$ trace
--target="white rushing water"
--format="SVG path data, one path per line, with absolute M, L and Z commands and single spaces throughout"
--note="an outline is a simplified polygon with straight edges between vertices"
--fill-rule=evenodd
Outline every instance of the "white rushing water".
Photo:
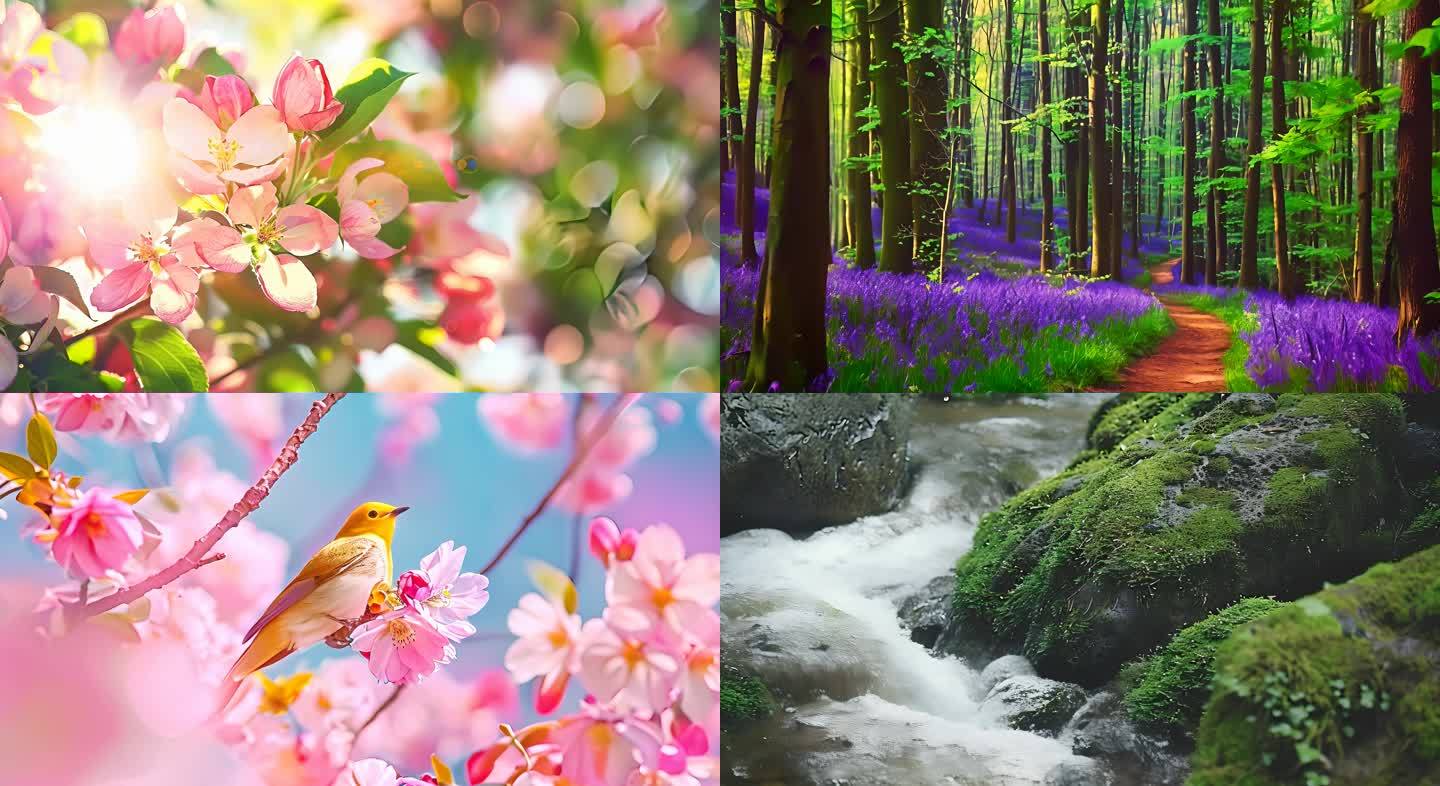
M 1062 742 L 1004 726 L 979 715 L 979 672 L 985 664 L 938 656 L 912 641 L 896 615 L 899 603 L 951 569 L 971 544 L 980 517 L 1006 500 L 1018 487 L 1061 470 L 1082 447 L 1085 424 L 1100 398 L 1076 395 L 1015 402 L 921 402 L 912 432 L 911 459 L 919 468 L 908 495 L 894 510 L 797 539 L 776 530 L 750 530 L 722 539 L 722 617 L 727 652 L 740 652 L 767 682 L 795 696 L 814 696 L 745 734 L 726 751 L 725 767 L 734 782 L 761 784 L 911 784 L 985 784 L 995 786 L 1039 784 L 1055 765 L 1077 759 Z

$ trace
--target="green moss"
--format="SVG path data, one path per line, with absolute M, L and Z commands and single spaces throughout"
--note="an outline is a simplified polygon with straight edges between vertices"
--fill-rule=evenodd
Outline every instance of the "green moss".
M 1266 598 L 1249 598 L 1241 601 L 1181 631 L 1154 656 L 1145 661 L 1143 670 L 1135 685 L 1126 693 L 1126 703 L 1132 718 L 1146 727 L 1174 735 L 1193 734 L 1209 695 L 1215 651 L 1235 628 L 1249 623 L 1281 607 L 1280 603 Z
M 721 692 L 721 706 L 722 718 L 726 721 L 739 721 L 760 719 L 768 716 L 775 711 L 775 702 L 768 688 L 757 678 L 727 665 L 722 671 Z
M 1206 455 L 1213 453 L 1216 447 L 1216 441 L 1209 439 L 1198 439 L 1191 443 L 1191 450 L 1197 454 Z
M 1230 458 L 1226 456 L 1217 456 L 1210 459 L 1206 466 L 1207 470 L 1213 475 L 1222 476 L 1228 473 L 1232 467 L 1232 463 Z
M 1272 476 L 1268 484 L 1269 490 L 1264 502 L 1263 526 L 1267 529 L 1289 532 L 1301 531 L 1312 527 L 1316 521 L 1327 518 L 1326 507 L 1330 497 L 1326 494 L 1327 482 L 1325 477 L 1313 475 L 1304 468 L 1287 467 L 1279 470 Z
M 1440 590 L 1440 546 L 1398 562 L 1378 564 L 1355 579 L 1294 602 L 1233 633 L 1217 650 L 1212 692 L 1199 727 L 1190 786 L 1226 783 L 1278 784 L 1299 783 L 1363 784 L 1434 783 L 1440 758 L 1440 677 L 1434 662 L 1440 655 L 1440 610 L 1428 596 Z
M 1106 402 L 1092 417 L 1087 433 L 1087 444 L 1093 449 L 1102 453 L 1113 449 L 1167 407 L 1181 398 L 1181 394 L 1157 393 L 1122 394 Z
M 1203 486 L 1195 486 L 1182 491 L 1176 499 L 1177 504 L 1187 507 L 1201 507 L 1210 506 L 1232 508 L 1236 502 L 1235 494 L 1229 491 Z

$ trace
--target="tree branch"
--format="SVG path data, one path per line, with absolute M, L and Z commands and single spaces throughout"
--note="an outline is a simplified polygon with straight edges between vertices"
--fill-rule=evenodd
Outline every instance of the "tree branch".
M 494 556 L 481 570 L 481 574 L 488 574 L 504 557 L 524 533 L 542 513 L 557 493 L 578 469 L 598 442 L 608 431 L 619 417 L 641 394 L 620 394 L 601 416 L 593 428 L 577 446 L 572 458 L 553 485 L 505 542 Z
M 397 700 L 407 685 L 403 683 L 398 685 L 395 689 L 385 701 L 372 713 L 370 717 L 355 730 L 352 740 L 357 742 L 361 734 L 387 709 Z
M 81 606 L 77 604 L 67 615 L 67 621 L 72 624 L 137 600 L 152 590 L 165 586 L 191 571 L 224 558 L 224 553 L 208 554 L 225 534 L 258 508 L 281 476 L 297 461 L 299 448 L 317 428 L 320 421 L 346 393 L 330 393 L 314 403 L 308 415 L 292 434 L 268 469 L 244 494 L 224 516 L 181 557 L 173 564 L 124 591 Z
M 116 314 L 109 319 L 61 341 L 62 346 L 67 347 L 83 339 L 109 329 L 131 318 L 141 316 L 149 307 L 149 299 L 143 300 Z

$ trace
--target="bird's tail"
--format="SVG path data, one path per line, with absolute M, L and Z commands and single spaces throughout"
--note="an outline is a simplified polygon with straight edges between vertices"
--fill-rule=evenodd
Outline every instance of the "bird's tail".
M 238 689 L 250 675 L 278 661 L 295 651 L 295 647 L 284 633 L 271 627 L 264 628 L 242 653 L 226 675 L 220 686 L 216 706 L 212 714 L 212 720 L 218 720 L 228 707 Z

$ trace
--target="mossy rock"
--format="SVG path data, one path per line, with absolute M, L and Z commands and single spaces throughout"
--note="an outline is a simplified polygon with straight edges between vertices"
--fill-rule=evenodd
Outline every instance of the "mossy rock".
M 1168 433 L 1179 423 L 1213 408 L 1222 398 L 1217 394 L 1144 393 L 1140 394 L 1121 394 L 1105 401 L 1091 417 L 1086 434 L 1086 449 L 1078 458 L 1076 463 L 1104 455 L 1127 443 Z
M 755 720 L 767 717 L 776 710 L 776 702 L 770 691 L 760 679 L 736 667 L 722 663 L 721 696 L 720 694 L 722 719 L 727 724 Z
M 972 547 L 957 566 L 951 628 L 941 641 L 964 639 L 995 651 L 1022 651 L 1044 675 L 1089 686 L 1101 684 L 1123 663 L 1168 641 L 1175 632 L 1244 597 L 1292 598 L 1354 575 L 1376 561 L 1395 558 L 1440 540 L 1433 534 L 1397 542 L 1393 522 L 1413 520 L 1417 500 L 1395 477 L 1395 453 L 1406 422 L 1398 399 L 1385 395 L 1186 395 L 1172 400 L 1107 452 L 1076 463 L 1057 476 L 1037 483 L 982 520 Z M 1119 417 L 1119 405 L 1102 422 Z
M 1129 716 L 1144 728 L 1179 737 L 1193 734 L 1210 693 L 1215 651 L 1235 630 L 1285 605 L 1268 598 L 1246 598 L 1182 630 L 1156 654 L 1143 662 L 1138 678 L 1125 694 Z
M 1326 783 L 1330 786 L 1440 785 L 1440 547 L 1433 547 L 1399 562 L 1377 564 L 1360 576 L 1292 603 L 1241 629 L 1222 644 L 1216 654 L 1214 687 L 1199 728 L 1190 786 L 1280 786 L 1284 784 Z

